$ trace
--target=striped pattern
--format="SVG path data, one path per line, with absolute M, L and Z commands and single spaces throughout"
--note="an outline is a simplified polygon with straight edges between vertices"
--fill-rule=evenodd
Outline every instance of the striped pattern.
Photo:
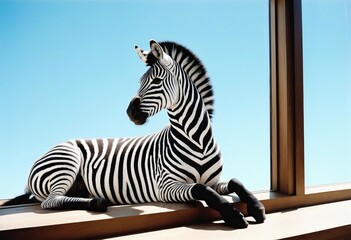
M 173 59 L 177 62 L 187 75 L 193 82 L 203 101 L 209 115 L 211 119 L 214 111 L 213 106 L 214 102 L 212 86 L 206 70 L 200 59 L 193 54 L 190 50 L 183 46 L 173 42 L 161 42 L 160 44 L 166 53 Z
M 173 42 L 160 43 L 165 53 L 173 59 L 166 65 L 151 56 L 148 57 L 150 67 L 140 80 L 140 88 L 137 94 L 138 101 L 136 110 L 151 116 L 166 108 L 170 119 L 170 124 L 158 133 L 137 138 L 96 139 L 84 140 L 73 140 L 56 146 L 38 160 L 33 166 L 28 179 L 28 185 L 31 192 L 36 198 L 42 201 L 42 208 L 68 208 L 89 209 L 92 200 L 88 196 L 105 199 L 111 204 L 127 204 L 159 201 L 172 202 L 182 202 L 194 199 L 191 190 L 195 183 L 199 183 L 216 188 L 222 169 L 222 163 L 219 149 L 213 137 L 211 126 L 211 118 L 213 111 L 213 94 L 211 85 L 205 69 L 198 58 L 186 48 Z M 227 190 L 222 187 L 218 187 L 223 193 Z

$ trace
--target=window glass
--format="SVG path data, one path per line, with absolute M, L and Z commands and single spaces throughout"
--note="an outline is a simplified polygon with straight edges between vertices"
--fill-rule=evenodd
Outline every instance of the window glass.
M 215 136 L 222 150 L 224 161 L 223 179 L 238 178 L 252 190 L 270 189 L 269 99 L 269 47 L 268 4 L 266 0 L 240 1 L 224 1 L 0 1 L 0 8 L 0 140 L 1 163 L 0 176 L 0 198 L 10 198 L 23 193 L 29 171 L 34 161 L 53 146 L 69 139 L 107 137 L 139 136 L 156 132 L 169 122 L 165 111 L 149 119 L 145 126 L 135 126 L 126 116 L 126 108 L 138 89 L 139 79 L 146 70 L 134 51 L 135 44 L 145 49 L 149 49 L 149 40 L 153 38 L 158 41 L 170 40 L 181 43 L 197 54 L 206 67 L 214 87 L 215 101 L 213 124 Z
M 303 21 L 304 92 L 305 128 L 305 162 L 306 186 L 347 182 L 351 181 L 351 93 L 351 2 L 336 0 L 320 1 L 306 0 L 302 1 Z

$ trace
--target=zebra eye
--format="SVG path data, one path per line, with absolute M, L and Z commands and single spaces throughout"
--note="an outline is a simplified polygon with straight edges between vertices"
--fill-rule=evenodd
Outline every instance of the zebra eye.
M 152 83 L 156 84 L 160 84 L 162 81 L 162 79 L 158 78 L 156 78 L 152 80 Z

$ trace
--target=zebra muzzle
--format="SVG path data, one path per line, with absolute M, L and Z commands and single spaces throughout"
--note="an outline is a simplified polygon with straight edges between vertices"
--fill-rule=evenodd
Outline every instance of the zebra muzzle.
M 127 114 L 129 117 L 129 119 L 137 125 L 142 125 L 146 122 L 148 115 L 140 110 L 140 97 L 138 96 L 136 97 L 134 97 L 130 103 L 127 109 Z

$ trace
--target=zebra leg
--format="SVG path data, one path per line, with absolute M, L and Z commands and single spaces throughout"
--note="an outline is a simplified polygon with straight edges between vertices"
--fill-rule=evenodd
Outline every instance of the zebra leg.
M 225 223 L 235 228 L 247 228 L 248 224 L 243 215 L 243 214 L 230 203 L 211 188 L 206 186 L 202 184 L 195 184 L 191 190 L 193 197 L 197 200 L 204 200 L 208 206 L 218 211 Z
M 41 207 L 44 209 L 63 209 L 84 210 L 100 212 L 105 212 L 107 209 L 107 203 L 105 199 L 100 198 L 96 198 L 90 199 L 86 198 L 70 197 L 64 196 L 59 193 L 53 192 L 49 194 L 49 195 L 46 199 L 46 200 L 42 202 Z
M 63 209 L 84 210 L 100 212 L 105 212 L 107 209 L 107 200 L 100 198 L 84 198 L 89 196 L 89 193 L 80 174 L 78 174 L 74 182 L 68 191 L 64 194 L 65 190 L 62 188 L 60 188 L 60 185 L 65 183 L 62 180 L 61 184 L 59 181 L 54 187 L 59 190 L 51 192 L 47 198 L 42 202 L 41 207 L 44 209 Z
M 266 218 L 265 215 L 265 209 L 263 205 L 250 191 L 246 189 L 242 183 L 237 179 L 233 178 L 228 182 L 222 182 L 217 184 L 214 188 L 218 193 L 223 195 L 226 194 L 234 193 L 235 192 L 241 200 L 247 204 L 247 211 L 250 216 L 254 217 L 257 223 L 263 223 Z
M 100 198 L 85 198 L 89 197 L 89 193 L 84 183 L 83 179 L 79 173 L 77 173 L 76 179 L 70 187 L 68 191 L 65 185 L 68 182 L 62 179 L 55 184 L 51 189 L 57 189 L 52 191 L 46 199 L 42 202 L 41 207 L 44 209 L 63 209 L 84 210 L 100 212 L 105 212 L 107 209 L 107 200 Z
M 81 154 L 78 148 L 69 143 L 65 143 L 56 146 L 34 163 L 28 179 L 28 186 L 31 192 L 37 199 L 42 201 L 41 205 L 43 209 L 80 209 L 103 212 L 107 210 L 107 204 L 106 200 L 98 198 L 89 199 L 88 197 L 89 193 L 79 172 L 81 161 Z

